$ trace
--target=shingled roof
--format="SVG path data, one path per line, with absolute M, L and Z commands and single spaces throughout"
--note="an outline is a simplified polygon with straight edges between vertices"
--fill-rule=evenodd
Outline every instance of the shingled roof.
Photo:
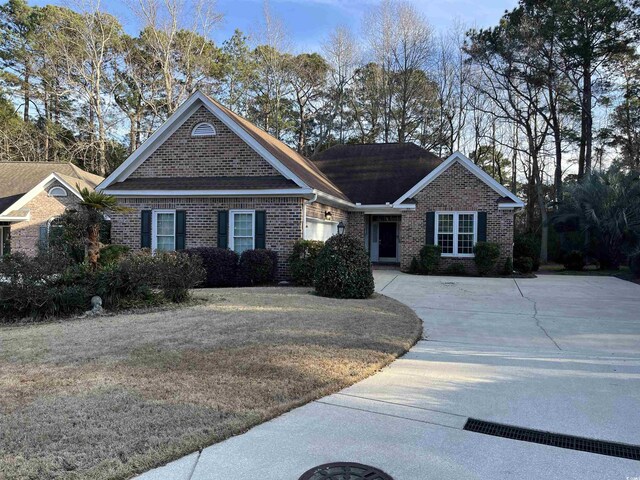
M 393 203 L 438 166 L 443 160 L 424 149 L 412 143 L 386 143 L 382 144 L 337 145 L 315 155 L 312 159 L 316 166 L 353 202 L 365 205 Z
M 94 189 L 103 179 L 96 175 L 91 174 L 70 163 L 40 162 L 0 162 L 0 214 L 24 195 L 53 173 L 58 174 L 62 179 L 73 187 Z

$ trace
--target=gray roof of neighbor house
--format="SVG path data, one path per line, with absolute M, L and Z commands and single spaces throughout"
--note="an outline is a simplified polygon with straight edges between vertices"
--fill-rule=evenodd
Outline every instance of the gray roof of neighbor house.
M 337 145 L 315 155 L 312 159 L 315 164 L 352 202 L 367 205 L 393 203 L 442 163 L 442 159 L 413 143 L 384 143 L 382 144 Z
M 104 178 L 91 174 L 70 163 L 40 162 L 0 162 L 0 214 L 54 172 L 66 182 L 74 187 L 94 189 Z

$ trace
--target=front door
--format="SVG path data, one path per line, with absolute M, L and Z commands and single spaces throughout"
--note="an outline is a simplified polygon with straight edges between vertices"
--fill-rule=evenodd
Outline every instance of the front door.
M 379 256 L 380 260 L 386 259 L 395 261 L 397 257 L 397 244 L 396 239 L 397 223 L 393 222 L 379 222 Z

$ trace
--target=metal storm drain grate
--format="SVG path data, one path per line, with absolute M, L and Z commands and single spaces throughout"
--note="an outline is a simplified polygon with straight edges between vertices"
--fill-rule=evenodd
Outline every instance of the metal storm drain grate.
M 362 479 L 371 480 L 394 480 L 389 475 L 373 467 L 356 463 L 340 462 L 316 466 L 302 475 L 298 480 L 358 480 Z
M 568 449 L 640 461 L 640 446 L 624 444 L 580 437 L 553 433 L 490 422 L 469 418 L 465 425 L 464 430 L 500 437 Z

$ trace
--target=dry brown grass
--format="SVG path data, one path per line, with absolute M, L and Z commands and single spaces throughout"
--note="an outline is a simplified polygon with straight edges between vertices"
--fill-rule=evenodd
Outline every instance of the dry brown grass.
M 119 315 L 28 326 L 0 328 L 0 479 L 45 479 L 49 478 L 90 479 L 126 478 L 238 433 L 301 404 L 336 391 L 370 375 L 407 350 L 421 334 L 421 322 L 407 307 L 380 295 L 368 300 L 335 300 L 313 296 L 307 289 L 289 288 L 198 290 L 196 304 L 183 309 Z

